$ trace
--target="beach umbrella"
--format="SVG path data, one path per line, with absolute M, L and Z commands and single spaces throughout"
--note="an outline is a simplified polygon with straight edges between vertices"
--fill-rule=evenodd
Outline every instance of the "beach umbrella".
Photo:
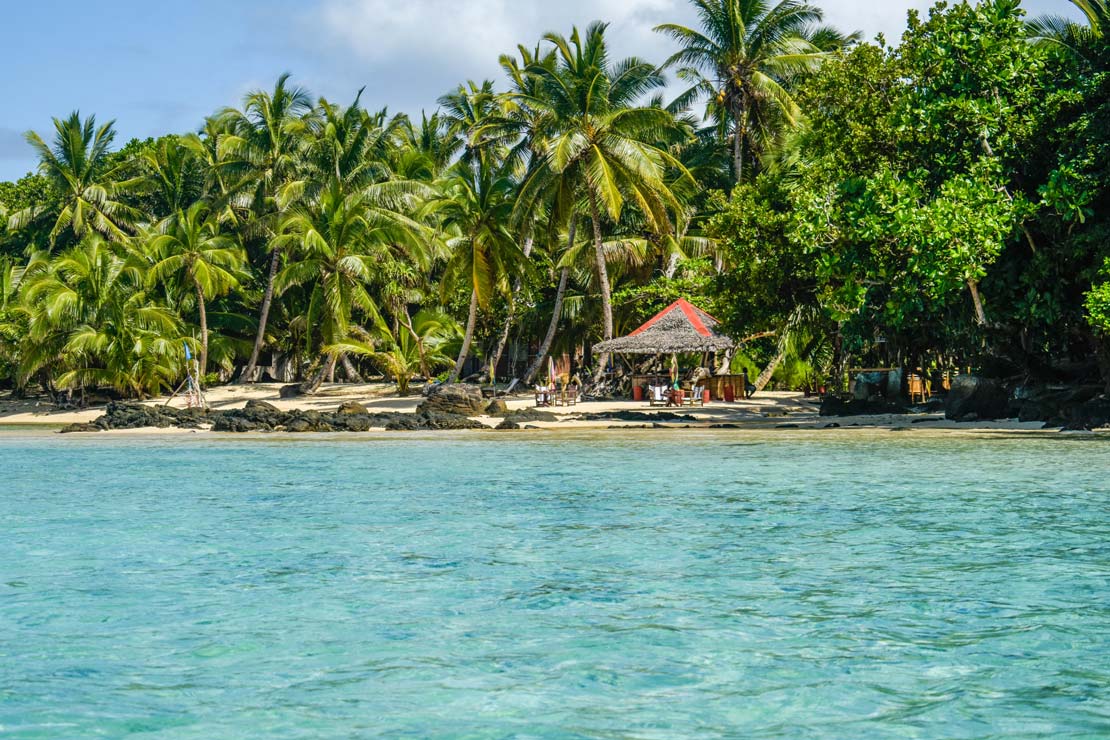
M 553 356 L 549 355 L 548 358 L 548 365 L 549 383 L 554 390 L 556 383 L 556 371 L 555 362 Z
M 672 353 L 670 369 L 670 378 L 672 386 L 677 389 L 678 383 L 679 368 L 676 354 Z

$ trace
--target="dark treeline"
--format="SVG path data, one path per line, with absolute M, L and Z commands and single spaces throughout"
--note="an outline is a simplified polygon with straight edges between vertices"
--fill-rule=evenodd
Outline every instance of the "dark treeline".
M 276 85 L 208 118 L 195 133 L 116 145 L 113 125 L 78 113 L 55 120 L 52 132 L 27 136 L 42 160 L 38 172 L 0 186 L 0 379 L 15 389 L 145 396 L 176 386 L 185 373 L 184 343 L 198 355 L 207 382 L 250 381 L 273 371 L 301 381 L 307 393 L 329 379 L 385 374 L 404 390 L 411 378 L 507 369 L 530 381 L 548 353 L 572 351 L 629 330 L 677 297 L 689 297 L 720 318 L 743 346 L 718 362 L 784 388 L 838 382 L 848 365 L 897 364 L 933 369 L 968 366 L 1034 381 L 1110 381 L 1110 87 L 1106 0 L 1072 0 L 1087 19 L 1027 18 L 1017 0 L 936 6 L 925 19 L 911 12 L 907 31 L 897 44 L 824 26 L 819 7 L 793 0 L 695 0 L 697 26 L 660 25 L 678 49 L 667 61 L 611 58 L 604 23 L 553 35 L 501 57 L 502 79 L 462 84 L 417 121 L 366 106 L 360 95 L 341 102 L 315 98 L 283 75 Z M 672 101 L 661 96 L 669 75 L 689 88 Z M 591 357 L 599 382 L 611 358 Z

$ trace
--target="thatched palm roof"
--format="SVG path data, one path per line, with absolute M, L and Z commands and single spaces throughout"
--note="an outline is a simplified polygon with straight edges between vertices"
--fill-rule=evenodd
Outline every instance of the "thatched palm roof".
M 714 331 L 719 321 L 683 299 L 679 299 L 666 308 L 629 335 L 600 343 L 594 346 L 594 352 L 609 352 L 643 354 L 714 351 L 734 347 L 733 339 Z

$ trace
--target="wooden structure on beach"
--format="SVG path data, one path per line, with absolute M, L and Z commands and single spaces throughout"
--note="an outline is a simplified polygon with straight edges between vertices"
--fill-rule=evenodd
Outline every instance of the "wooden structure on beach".
M 720 321 L 683 299 L 679 299 L 664 309 L 628 335 L 594 345 L 594 351 L 627 354 L 650 354 L 709 353 L 733 348 L 735 344 L 731 338 L 715 330 Z M 725 397 L 724 386 L 732 384 L 737 396 L 742 395 L 742 383 L 731 376 L 713 376 L 701 379 L 698 383 L 709 390 L 713 399 Z M 633 379 L 633 386 L 646 385 L 652 376 L 635 375 Z

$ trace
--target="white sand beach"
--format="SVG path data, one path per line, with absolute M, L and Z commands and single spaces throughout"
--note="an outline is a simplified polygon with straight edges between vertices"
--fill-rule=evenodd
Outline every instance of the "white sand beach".
M 839 428 L 844 429 L 864 427 L 928 429 L 1030 431 L 1043 429 L 1043 423 L 1007 420 L 958 423 L 944 419 L 942 414 L 917 414 L 838 417 L 819 416 L 819 399 L 796 392 L 762 392 L 752 399 L 730 402 L 711 402 L 703 407 L 665 408 L 631 400 L 583 401 L 574 406 L 543 409 L 557 416 L 559 421 L 528 421 L 521 425 L 526 429 L 570 430 L 616 428 L 637 428 L 652 423 L 649 418 L 632 421 L 583 418 L 592 415 L 633 411 L 653 415 L 668 412 L 691 416 L 694 420 L 661 420 L 668 426 L 693 426 L 710 429 L 721 425 L 767 429 Z M 373 412 L 414 413 L 422 399 L 417 388 L 405 397 L 397 395 L 393 384 L 379 383 L 325 384 L 316 395 L 286 399 L 280 398 L 281 384 L 232 385 L 213 388 L 205 393 L 212 410 L 230 410 L 244 407 L 251 400 L 265 401 L 284 411 L 301 410 L 332 411 L 344 402 L 357 401 Z M 103 404 L 83 409 L 59 409 L 44 399 L 15 399 L 0 395 L 0 425 L 63 425 L 91 422 L 105 412 Z M 535 407 L 534 395 L 529 393 L 504 398 L 510 411 Z M 490 427 L 496 426 L 502 419 L 492 416 L 473 417 Z M 152 429 L 146 431 L 169 434 L 198 432 L 194 430 Z M 144 400 L 145 405 L 167 404 L 167 397 Z M 169 400 L 169 406 L 184 408 L 184 398 Z M 132 430 L 116 430 L 109 433 L 125 433 Z

